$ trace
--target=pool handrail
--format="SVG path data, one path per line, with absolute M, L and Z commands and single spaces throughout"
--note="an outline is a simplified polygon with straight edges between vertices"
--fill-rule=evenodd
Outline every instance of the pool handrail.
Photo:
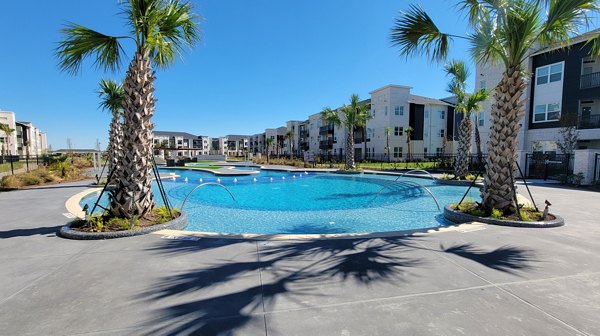
M 423 172 L 427 174 L 431 179 L 436 180 L 438 179 L 429 172 L 425 170 L 421 169 L 414 169 L 406 172 L 402 173 L 397 177 L 395 181 L 397 181 L 399 178 L 404 176 L 410 173 L 415 172 Z
M 191 195 L 193 193 L 197 190 L 205 186 L 210 185 L 215 185 L 220 187 L 226 190 L 235 202 L 237 204 L 238 204 L 237 200 L 233 194 L 228 188 L 223 185 L 219 183 L 213 182 L 206 182 L 198 185 L 190 191 L 186 197 L 185 198 L 180 208 L 182 211 L 188 199 Z
M 426 187 L 416 182 L 412 181 L 403 181 L 399 183 L 410 184 L 419 187 L 425 190 L 433 199 L 437 207 L 438 211 L 441 211 L 441 209 L 438 201 L 434 194 Z M 375 201 L 380 194 L 384 189 L 389 188 L 389 185 L 385 185 L 375 196 L 371 201 L 371 202 Z

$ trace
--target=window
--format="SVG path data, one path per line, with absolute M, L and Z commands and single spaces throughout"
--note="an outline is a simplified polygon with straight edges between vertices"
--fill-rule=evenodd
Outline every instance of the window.
M 426 147 L 424 147 L 424 154 L 427 154 L 428 152 L 428 148 Z
M 445 119 L 445 111 L 439 111 L 440 117 L 440 119 Z
M 479 112 L 478 115 L 478 125 L 480 126 L 484 126 L 484 114 L 483 112 Z
M 562 61 L 561 63 L 557 63 L 550 65 L 537 68 L 536 73 L 536 84 L 539 85 L 545 84 L 551 82 L 556 82 L 562 80 L 562 72 L 563 66 Z
M 424 118 L 429 118 L 429 111 L 424 111 Z
M 436 148 L 436 154 L 441 155 L 443 152 L 443 148 L 438 148 L 440 147 Z
M 443 129 L 441 129 L 439 133 L 440 137 L 444 138 L 443 137 L 445 136 L 445 130 Z
M 395 111 L 395 115 L 400 115 L 400 116 L 404 115 L 404 106 L 395 106 L 394 113 Z
M 556 103 L 551 103 L 553 104 L 548 104 L 536 105 L 534 109 L 534 122 L 538 122 L 555 121 L 559 120 L 560 114 L 560 104 Z
M 401 158 L 402 156 L 402 147 L 394 147 L 393 150 L 393 157 L 396 158 Z
M 388 114 L 388 106 L 385 106 L 384 109 L 385 112 L 384 113 L 386 117 Z
M 397 126 L 395 127 L 394 128 L 394 136 L 402 136 L 403 134 L 403 127 L 399 127 Z
M 480 89 L 485 90 L 487 89 L 487 85 L 485 80 L 481 80 L 483 81 L 480 81 Z
M 372 116 L 375 117 L 376 115 L 376 109 L 373 109 L 372 112 Z

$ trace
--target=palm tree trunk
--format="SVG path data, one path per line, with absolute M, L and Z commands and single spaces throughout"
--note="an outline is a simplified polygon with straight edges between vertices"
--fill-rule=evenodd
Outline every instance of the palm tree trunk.
M 355 166 L 354 155 L 354 131 L 352 127 L 348 127 L 348 130 L 346 142 L 346 169 L 353 169 L 357 166 Z
M 480 133 L 478 128 L 478 124 L 474 126 L 475 132 L 475 137 L 477 156 L 478 168 L 480 171 L 483 167 L 483 162 L 481 146 L 481 142 Z
M 468 114 L 464 114 L 463 119 L 460 124 L 459 141 L 456 160 L 455 165 L 455 176 L 460 179 L 464 179 L 468 173 L 468 157 L 470 154 L 471 136 L 472 132 L 473 124 Z
M 491 109 L 492 128 L 491 126 L 486 172 L 482 194 L 484 208 L 489 210 L 495 208 L 507 213 L 514 213 L 517 209 L 514 203 L 515 196 L 513 190 L 515 190 L 513 176 L 516 159 L 517 138 L 521 120 L 524 114 L 524 103 L 522 99 L 525 87 L 525 82 L 520 70 L 508 67 L 494 92 L 494 102 Z
M 363 157 L 363 161 L 366 161 L 367 159 L 367 143 L 366 128 L 366 124 L 363 128 L 363 133 L 362 131 L 363 139 L 364 148 Z
M 151 119 L 155 110 L 154 85 L 154 74 L 151 68 L 147 51 L 142 52 L 138 51 L 130 65 L 124 83 L 123 107 L 124 111 L 123 140 L 123 156 L 120 162 L 121 168 L 117 177 L 117 188 L 112 192 L 110 206 L 110 213 L 115 216 L 129 218 L 145 216 L 154 207 L 153 196 L 151 186 L 153 165 L 151 156 L 153 152 L 152 132 L 153 126 Z
M 117 177 L 117 171 L 119 168 L 123 152 L 122 139 L 123 136 L 122 125 L 119 114 L 117 110 L 112 111 L 112 118 L 109 133 L 108 158 L 108 175 L 113 175 L 113 181 L 115 181 L 115 177 Z M 106 182 L 112 182 L 111 180 Z

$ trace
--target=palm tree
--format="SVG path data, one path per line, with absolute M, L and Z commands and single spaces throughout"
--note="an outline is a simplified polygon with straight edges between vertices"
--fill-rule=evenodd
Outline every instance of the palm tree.
M 389 139 L 391 131 L 391 128 L 389 127 L 385 127 L 386 143 L 386 152 L 387 150 L 388 163 L 389 163 L 391 159 L 390 156 L 390 150 Z
M 407 148 L 407 160 L 410 161 L 412 160 L 411 141 L 411 138 L 414 130 L 413 127 L 409 126 L 405 129 Z
M 468 173 L 468 158 L 470 151 L 471 137 L 473 126 L 469 113 L 466 109 L 466 82 L 470 74 L 469 69 L 463 61 L 454 60 L 445 66 L 446 75 L 451 76 L 451 80 L 448 86 L 447 91 L 455 96 L 457 100 L 455 107 L 455 111 L 459 113 L 463 113 L 463 117 L 459 127 L 459 141 L 456 159 L 454 166 L 455 170 L 454 174 L 459 179 L 464 179 Z
M 346 140 L 345 149 L 346 153 L 345 164 L 345 169 L 356 169 L 354 158 L 354 130 L 357 126 L 365 124 L 370 115 L 366 104 L 361 102 L 360 102 L 358 94 L 353 94 L 350 99 L 350 105 L 345 105 L 340 108 L 339 112 L 328 107 L 324 108 L 321 113 L 324 120 L 333 125 L 339 126 L 343 125 L 346 131 Z
M 362 128 L 363 144 L 364 153 L 363 154 L 363 155 L 366 160 L 367 144 L 367 135 L 366 137 L 367 124 L 368 120 L 370 120 L 374 117 L 369 112 L 368 105 L 367 107 L 365 103 L 365 108 L 361 110 L 361 115 L 358 119 L 358 121 L 357 126 Z
M 419 5 L 412 5 L 409 10 L 398 17 L 391 32 L 392 43 L 399 48 L 402 55 L 425 55 L 434 61 L 446 60 L 451 40 L 456 37 L 466 39 L 470 42 L 472 58 L 477 62 L 495 62 L 505 66 L 501 80 L 494 90 L 494 103 L 491 110 L 492 127 L 491 127 L 485 178 L 482 194 L 483 206 L 489 210 L 495 208 L 507 213 L 516 212 L 513 172 L 515 168 L 517 137 L 524 111 L 524 91 L 526 86 L 525 77 L 527 70 L 525 62 L 532 53 L 550 44 L 560 43 L 564 45 L 569 45 L 570 35 L 589 22 L 589 14 L 599 10 L 596 0 L 504 0 L 500 1 L 480 0 L 464 0 L 458 2 L 458 8 L 467 14 L 471 31 L 466 38 L 442 32 L 424 10 Z
M 290 129 L 286 133 L 286 135 L 285 135 L 289 143 L 290 147 L 290 158 L 293 162 L 293 147 L 294 131 Z
M 113 182 L 114 180 L 115 170 L 119 168 L 123 153 L 123 149 L 122 145 L 123 141 L 123 135 L 121 118 L 122 114 L 122 103 L 124 92 L 122 85 L 112 80 L 102 79 L 99 83 L 100 88 L 98 92 L 100 99 L 101 97 L 100 107 L 101 109 L 110 111 L 112 116 L 109 131 L 108 156 L 108 176 L 113 176 Z
M 466 104 L 466 109 L 468 114 L 473 113 L 477 121 L 477 113 L 481 111 L 481 103 L 489 99 L 489 92 L 484 89 L 480 89 L 468 97 Z M 483 162 L 481 146 L 481 140 L 478 125 L 475 125 L 474 129 L 475 135 L 475 139 L 478 165 L 481 169 L 483 166 Z
M 267 138 L 265 141 L 266 149 L 267 159 L 267 163 L 269 163 L 270 149 L 273 143 L 273 139 L 271 138 Z
M 0 123 L 0 130 L 4 132 L 6 136 L 6 145 L 7 149 L 6 150 L 9 157 L 11 154 L 11 136 L 15 129 L 10 128 L 10 126 L 8 124 Z
M 183 51 L 184 47 L 191 46 L 199 40 L 199 33 L 196 15 L 192 13 L 192 7 L 189 2 L 176 0 L 122 0 L 124 17 L 130 30 L 129 35 L 119 36 L 109 36 L 78 24 L 69 23 L 62 29 L 63 39 L 59 44 L 56 52 L 61 70 L 74 74 L 78 72 L 84 59 L 91 57 L 99 68 L 113 71 L 119 69 L 124 49 L 120 41 L 127 39 L 135 41 L 135 51 L 133 59 L 130 64 L 123 84 L 124 94 L 122 105 L 124 122 L 123 129 L 123 151 L 120 173 L 117 177 L 117 187 L 111 194 L 110 211 L 113 216 L 130 218 L 145 216 L 154 206 L 151 184 L 152 178 L 152 157 L 153 152 L 152 133 L 153 126 L 152 119 L 155 110 L 154 83 L 155 78 L 153 68 L 165 69 L 173 63 L 175 56 Z

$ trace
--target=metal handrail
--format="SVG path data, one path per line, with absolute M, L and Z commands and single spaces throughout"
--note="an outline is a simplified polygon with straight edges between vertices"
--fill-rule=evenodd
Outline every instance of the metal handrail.
M 407 174 L 414 172 L 423 172 L 425 173 L 434 180 L 438 179 L 426 170 L 418 169 L 414 169 L 400 174 L 396 180 L 394 181 L 396 181 L 401 177 L 405 176 Z
M 404 181 L 400 183 L 409 184 L 411 184 L 415 186 L 419 187 L 425 190 L 433 199 L 437 207 L 438 211 L 442 211 L 441 210 L 439 203 L 437 199 L 431 191 L 426 187 L 416 182 L 410 181 Z M 384 189 L 389 188 L 390 185 L 385 185 L 375 196 L 371 202 L 375 201 Z
M 193 193 L 197 190 L 205 186 L 210 185 L 215 185 L 221 187 L 226 190 L 235 202 L 237 204 L 239 204 L 236 199 L 235 197 L 228 188 L 223 185 L 219 183 L 213 182 L 207 182 L 200 184 L 193 189 L 188 194 L 185 198 L 180 208 L 182 211 L 188 199 L 191 195 Z

